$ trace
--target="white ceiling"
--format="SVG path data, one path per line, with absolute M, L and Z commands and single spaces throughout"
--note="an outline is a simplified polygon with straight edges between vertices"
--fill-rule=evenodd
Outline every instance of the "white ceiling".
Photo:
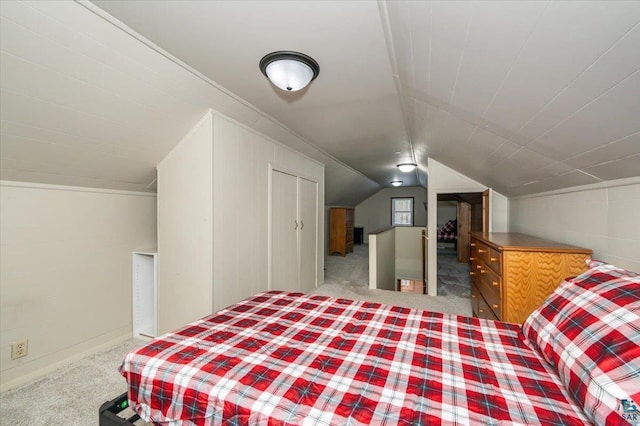
M 2 1 L 0 5 L 1 165 L 2 179 L 122 189 L 154 190 L 155 166 L 208 108 L 214 108 L 326 164 L 327 203 L 352 205 L 398 177 L 408 185 L 426 184 L 426 158 L 431 157 L 509 196 L 525 194 L 640 175 L 640 2 L 601 2 L 241 1 L 150 1 L 32 2 Z M 292 94 L 275 90 L 257 69 L 260 57 L 273 50 L 299 50 L 320 62 L 321 74 L 305 91 Z M 400 174 L 394 165 L 406 160 L 416 160 L 422 168 L 418 173 Z

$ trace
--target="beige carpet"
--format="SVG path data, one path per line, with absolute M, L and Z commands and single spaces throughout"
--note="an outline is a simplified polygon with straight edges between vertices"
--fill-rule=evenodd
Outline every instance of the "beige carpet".
M 325 283 L 316 289 L 313 293 L 356 300 L 373 301 L 386 304 L 467 316 L 471 316 L 470 289 L 470 282 L 468 272 L 468 265 L 450 265 L 445 269 L 450 279 L 447 283 L 446 291 L 442 291 L 443 295 L 437 297 L 417 294 L 404 293 L 382 290 L 373 290 L 368 288 L 368 245 L 354 245 L 354 253 L 349 253 L 344 257 L 337 255 L 325 256 Z M 438 292 L 441 293 L 440 282 Z M 461 267 L 463 272 L 459 273 Z
M 343 257 L 338 255 L 325 256 L 325 261 L 324 270 L 325 268 L 324 279 L 325 283 L 357 285 L 368 287 L 368 283 L 369 279 L 368 274 L 369 270 L 368 255 L 368 245 L 354 245 L 354 251 Z
M 98 409 L 105 401 L 110 400 L 126 391 L 126 382 L 117 370 L 126 353 L 145 343 L 131 339 L 105 352 L 82 359 L 21 387 L 0 394 L 0 425 L 5 426 L 85 426 L 98 425 Z M 138 424 L 143 425 L 148 424 L 140 421 Z
M 379 290 L 375 290 L 355 285 L 323 284 L 313 291 L 312 293 L 355 300 L 360 300 L 377 302 L 389 305 L 401 306 L 416 309 L 426 310 L 458 315 L 472 316 L 470 299 L 453 296 L 431 296 L 412 293 L 403 293 L 395 291 Z

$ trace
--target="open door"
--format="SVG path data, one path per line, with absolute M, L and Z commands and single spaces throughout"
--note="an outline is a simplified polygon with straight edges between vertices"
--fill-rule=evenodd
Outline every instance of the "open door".
M 470 251 L 470 236 L 471 214 L 471 204 L 463 201 L 458 202 L 457 217 L 457 224 L 458 228 L 457 233 L 457 259 L 459 263 L 469 263 Z

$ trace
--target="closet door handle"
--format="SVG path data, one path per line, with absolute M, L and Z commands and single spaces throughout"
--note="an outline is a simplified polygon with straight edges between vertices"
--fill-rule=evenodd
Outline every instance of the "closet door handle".
M 302 220 L 300 222 L 301 225 L 300 228 L 302 230 L 304 226 L 304 224 Z
M 295 225 L 294 230 L 297 230 L 298 226 L 297 220 L 294 220 Z

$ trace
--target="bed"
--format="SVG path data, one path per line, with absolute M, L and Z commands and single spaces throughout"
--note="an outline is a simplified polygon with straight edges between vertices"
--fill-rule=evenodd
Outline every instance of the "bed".
M 457 219 L 453 219 L 446 222 L 441 228 L 437 229 L 436 233 L 438 242 L 452 242 L 457 245 Z
M 518 424 L 568 425 L 589 424 L 640 424 L 640 365 L 640 280 L 636 274 L 599 263 L 578 277 L 568 279 L 521 325 L 299 293 L 271 292 L 259 294 L 154 340 L 127 355 L 119 370 L 128 382 L 128 393 L 100 407 L 100 426 L 132 423 L 118 417 L 117 403 L 130 406 L 142 419 L 161 425 L 339 425 Z

